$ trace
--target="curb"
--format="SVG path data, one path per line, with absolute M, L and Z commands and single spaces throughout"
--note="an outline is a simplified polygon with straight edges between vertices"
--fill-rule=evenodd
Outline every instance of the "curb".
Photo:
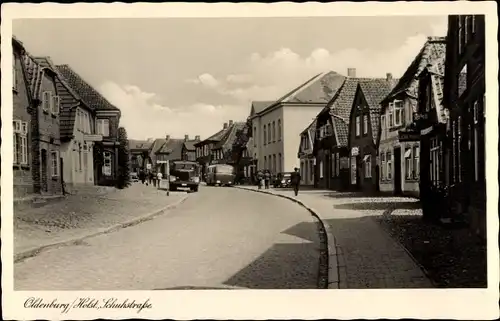
M 317 211 L 305 204 L 301 200 L 288 196 L 262 190 L 246 188 L 244 187 L 234 186 L 235 188 L 280 197 L 296 203 L 300 205 L 310 212 L 315 218 L 317 218 L 325 231 L 327 243 L 328 258 L 327 261 L 328 265 L 327 288 L 330 289 L 343 289 L 347 287 L 346 279 L 347 281 L 346 267 L 341 248 L 337 244 L 336 240 L 332 232 L 331 226 L 321 218 Z
M 14 263 L 18 263 L 28 258 L 34 257 L 44 251 L 64 246 L 77 245 L 86 239 L 92 238 L 98 236 L 114 232 L 124 228 L 130 227 L 144 222 L 152 219 L 162 214 L 166 211 L 172 209 L 176 207 L 182 203 L 188 198 L 189 194 L 187 194 L 178 201 L 168 205 L 162 209 L 154 211 L 142 216 L 130 220 L 125 222 L 116 224 L 110 227 L 101 229 L 96 232 L 87 235 L 45 245 L 32 249 L 24 251 L 20 253 L 14 255 Z

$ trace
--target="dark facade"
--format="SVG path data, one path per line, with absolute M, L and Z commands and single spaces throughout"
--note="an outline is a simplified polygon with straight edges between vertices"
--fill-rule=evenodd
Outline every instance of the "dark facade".
M 60 99 L 56 84 L 57 75 L 54 70 L 48 67 L 44 67 L 37 63 L 28 53 L 23 56 L 23 61 L 29 85 L 29 92 L 32 98 L 31 119 L 31 137 L 33 192 L 48 195 L 61 194 L 63 189 L 63 179 L 62 160 L 60 152 L 61 141 L 60 138 Z
M 181 155 L 182 160 L 195 162 L 196 160 L 196 149 L 195 144 L 199 142 L 200 140 L 200 136 L 195 136 L 195 140 L 189 139 L 189 135 L 185 135 L 184 143 L 182 147 L 182 153 L 181 151 L 182 157 Z
M 448 21 L 448 38 L 445 73 L 444 94 L 444 104 L 449 112 L 449 119 L 447 129 L 448 142 L 446 146 L 449 156 L 445 158 L 445 171 L 446 183 L 452 215 L 464 218 L 471 226 L 474 231 L 485 237 L 486 233 L 486 174 L 485 151 L 485 15 L 465 16 L 451 15 Z M 460 79 L 465 80 L 461 87 Z
M 380 102 L 389 93 L 392 88 L 391 78 L 390 76 L 385 79 L 364 80 L 358 84 L 351 112 L 349 124 L 349 129 L 350 173 L 350 189 L 357 190 L 370 193 L 379 191 L 379 174 L 377 136 L 379 132 L 380 123 L 379 120 L 381 108 Z
M 33 133 L 31 125 L 31 99 L 27 80 L 25 75 L 26 71 L 24 67 L 23 58 L 25 51 L 21 42 L 14 39 L 12 42 L 13 48 L 13 140 L 14 144 L 13 149 L 13 190 L 15 198 L 26 196 L 34 192 L 33 185 L 33 150 L 32 137 Z

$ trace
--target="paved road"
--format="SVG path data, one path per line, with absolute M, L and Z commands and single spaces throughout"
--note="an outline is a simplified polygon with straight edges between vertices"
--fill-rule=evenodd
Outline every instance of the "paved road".
M 64 247 L 48 251 L 15 265 L 15 290 L 132 290 L 218 288 L 284 289 L 289 288 L 304 289 L 317 287 L 319 252 L 318 227 L 310 214 L 295 203 L 277 197 L 231 188 L 209 187 L 201 186 L 199 193 L 193 193 L 180 207 L 153 220 L 109 234 L 93 238 L 80 245 Z

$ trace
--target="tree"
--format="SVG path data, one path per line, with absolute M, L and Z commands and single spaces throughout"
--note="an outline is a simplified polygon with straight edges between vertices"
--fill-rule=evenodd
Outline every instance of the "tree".
M 118 130 L 118 138 L 119 142 L 118 153 L 118 174 L 116 183 L 116 187 L 122 189 L 127 187 L 131 184 L 130 177 L 130 160 L 129 153 L 130 155 L 129 146 L 126 129 L 121 126 Z

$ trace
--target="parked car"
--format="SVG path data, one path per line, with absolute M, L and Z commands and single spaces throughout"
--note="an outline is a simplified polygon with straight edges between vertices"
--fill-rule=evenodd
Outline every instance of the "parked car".
M 273 186 L 276 188 L 282 188 L 291 187 L 291 172 L 286 172 L 282 173 L 278 173 L 273 181 Z

